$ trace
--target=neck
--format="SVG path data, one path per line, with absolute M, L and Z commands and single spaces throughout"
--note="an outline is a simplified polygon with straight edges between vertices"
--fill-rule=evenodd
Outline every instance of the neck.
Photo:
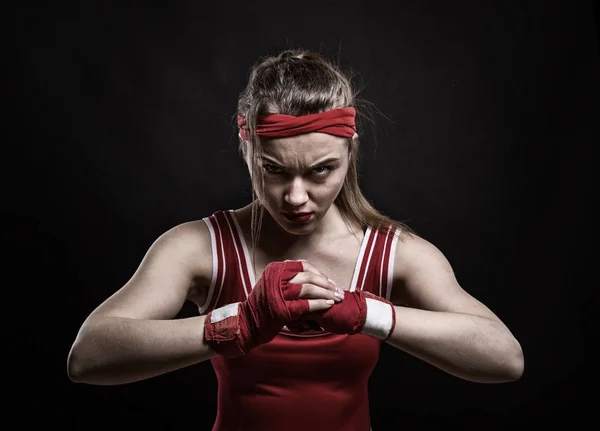
M 313 231 L 304 235 L 298 235 L 292 234 L 284 230 L 271 216 L 267 211 L 264 211 L 263 220 L 259 244 L 262 249 L 267 250 L 271 253 L 284 255 L 295 250 L 317 248 L 325 242 L 333 241 L 350 235 L 362 233 L 360 227 L 355 226 L 353 231 L 346 224 L 337 206 L 334 203 L 323 218 L 319 222 Z

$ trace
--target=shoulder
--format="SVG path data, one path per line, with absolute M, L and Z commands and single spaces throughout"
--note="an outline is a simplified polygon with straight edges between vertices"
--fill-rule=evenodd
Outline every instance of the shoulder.
M 429 241 L 415 234 L 403 235 L 398 242 L 394 259 L 393 284 L 391 295 L 391 300 L 395 305 L 399 305 L 435 311 L 452 312 L 478 315 L 495 320 L 500 320 L 491 310 L 461 287 L 452 267 L 444 253 L 436 246 Z
M 200 248 L 206 246 L 206 242 L 210 240 L 210 238 L 207 226 L 203 219 L 199 219 L 180 223 L 167 230 L 158 237 L 155 242 L 154 246 L 165 246 L 177 248 L 181 248 L 187 251 L 196 251 Z
M 169 256 L 169 260 L 177 261 L 178 264 L 188 267 L 192 276 L 199 277 L 210 277 L 212 272 L 212 258 L 211 239 L 209 229 L 203 219 L 198 219 L 177 224 L 166 231 L 157 238 L 150 248 L 149 255 L 164 256 Z
M 212 262 L 210 239 L 203 221 L 198 220 L 179 224 L 170 228 L 157 237 L 149 247 L 137 268 L 127 282 L 114 294 L 95 310 L 94 314 L 146 319 L 161 319 L 174 317 L 180 310 L 186 299 L 194 300 L 197 291 L 203 280 L 211 278 Z
M 394 280 L 408 280 L 415 277 L 419 272 L 425 270 L 440 271 L 451 271 L 450 265 L 446 257 L 440 249 L 431 242 L 419 235 L 413 232 L 407 232 L 403 230 L 399 233 L 396 246 L 394 260 Z
M 407 291 L 414 291 L 440 283 L 451 285 L 457 284 L 453 270 L 448 260 L 442 251 L 434 244 L 416 233 L 407 231 L 401 231 L 398 236 L 393 259 L 394 264 L 393 271 L 393 287 L 392 296 L 395 301 L 404 303 L 404 297 Z

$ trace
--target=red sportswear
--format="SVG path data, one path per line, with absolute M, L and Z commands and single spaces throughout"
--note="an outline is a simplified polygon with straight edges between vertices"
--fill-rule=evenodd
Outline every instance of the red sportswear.
M 232 358 L 217 356 L 211 359 L 218 383 L 218 409 L 213 431 L 272 431 L 316 431 L 321 430 L 368 431 L 370 427 L 368 380 L 379 358 L 381 340 L 365 335 L 337 335 L 325 332 L 297 335 L 285 329 L 269 343 L 257 347 L 244 356 Z M 203 315 L 224 305 L 245 300 L 250 290 L 256 283 L 249 256 L 249 250 L 239 225 L 232 210 L 218 211 L 203 220 L 210 230 L 213 259 L 213 274 L 206 301 L 199 311 Z M 391 275 L 398 231 L 392 227 L 386 232 L 376 232 L 368 228 L 365 233 L 355 267 L 351 290 L 362 289 L 389 300 L 391 292 Z

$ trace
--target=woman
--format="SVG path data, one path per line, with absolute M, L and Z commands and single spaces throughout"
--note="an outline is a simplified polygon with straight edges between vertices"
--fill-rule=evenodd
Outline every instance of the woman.
M 100 385 L 120 384 L 145 379 L 210 359 L 219 381 L 218 412 L 214 430 L 329 429 L 368 430 L 370 426 L 367 385 L 383 341 L 462 379 L 478 382 L 505 382 L 517 380 L 523 372 L 523 356 L 519 343 L 496 315 L 461 288 L 445 256 L 434 245 L 410 231 L 408 227 L 377 212 L 359 191 L 357 176 L 358 136 L 356 126 L 356 99 L 349 79 L 323 57 L 310 51 L 290 50 L 256 63 L 237 107 L 241 153 L 248 167 L 253 187 L 253 201 L 244 208 L 216 212 L 209 217 L 175 226 L 156 240 L 129 281 L 91 313 L 83 324 L 69 354 L 68 373 L 72 381 Z M 186 300 L 193 301 L 199 308 L 199 317 L 174 319 Z

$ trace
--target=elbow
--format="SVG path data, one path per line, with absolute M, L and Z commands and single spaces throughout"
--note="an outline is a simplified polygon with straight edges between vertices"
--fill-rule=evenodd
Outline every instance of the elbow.
M 67 365 L 66 369 L 68 378 L 74 383 L 85 383 L 86 370 L 89 368 L 86 364 L 86 362 L 82 353 L 82 348 L 79 341 L 76 341 L 69 352 L 67 360 Z
M 480 369 L 463 377 L 467 380 L 478 383 L 487 383 L 494 384 L 514 382 L 518 381 L 522 376 L 524 372 L 524 359 L 522 350 L 520 345 L 516 341 L 506 346 L 502 347 L 501 350 L 495 350 L 490 352 L 489 361 L 485 369 Z
M 73 348 L 72 348 L 68 355 L 67 361 L 67 365 L 66 369 L 68 378 L 74 383 L 81 383 L 82 367 L 78 361 L 77 356 Z
M 66 372 L 69 379 L 75 383 L 90 383 L 90 379 L 94 372 L 94 368 L 97 368 L 98 359 L 97 355 L 101 348 L 95 340 L 98 338 L 94 336 L 93 326 L 84 325 L 78 334 L 68 354 L 66 368 Z
M 506 381 L 511 382 L 519 380 L 522 376 L 524 372 L 524 357 L 521 345 L 514 338 L 511 344 L 506 350 L 505 361 L 505 375 Z

